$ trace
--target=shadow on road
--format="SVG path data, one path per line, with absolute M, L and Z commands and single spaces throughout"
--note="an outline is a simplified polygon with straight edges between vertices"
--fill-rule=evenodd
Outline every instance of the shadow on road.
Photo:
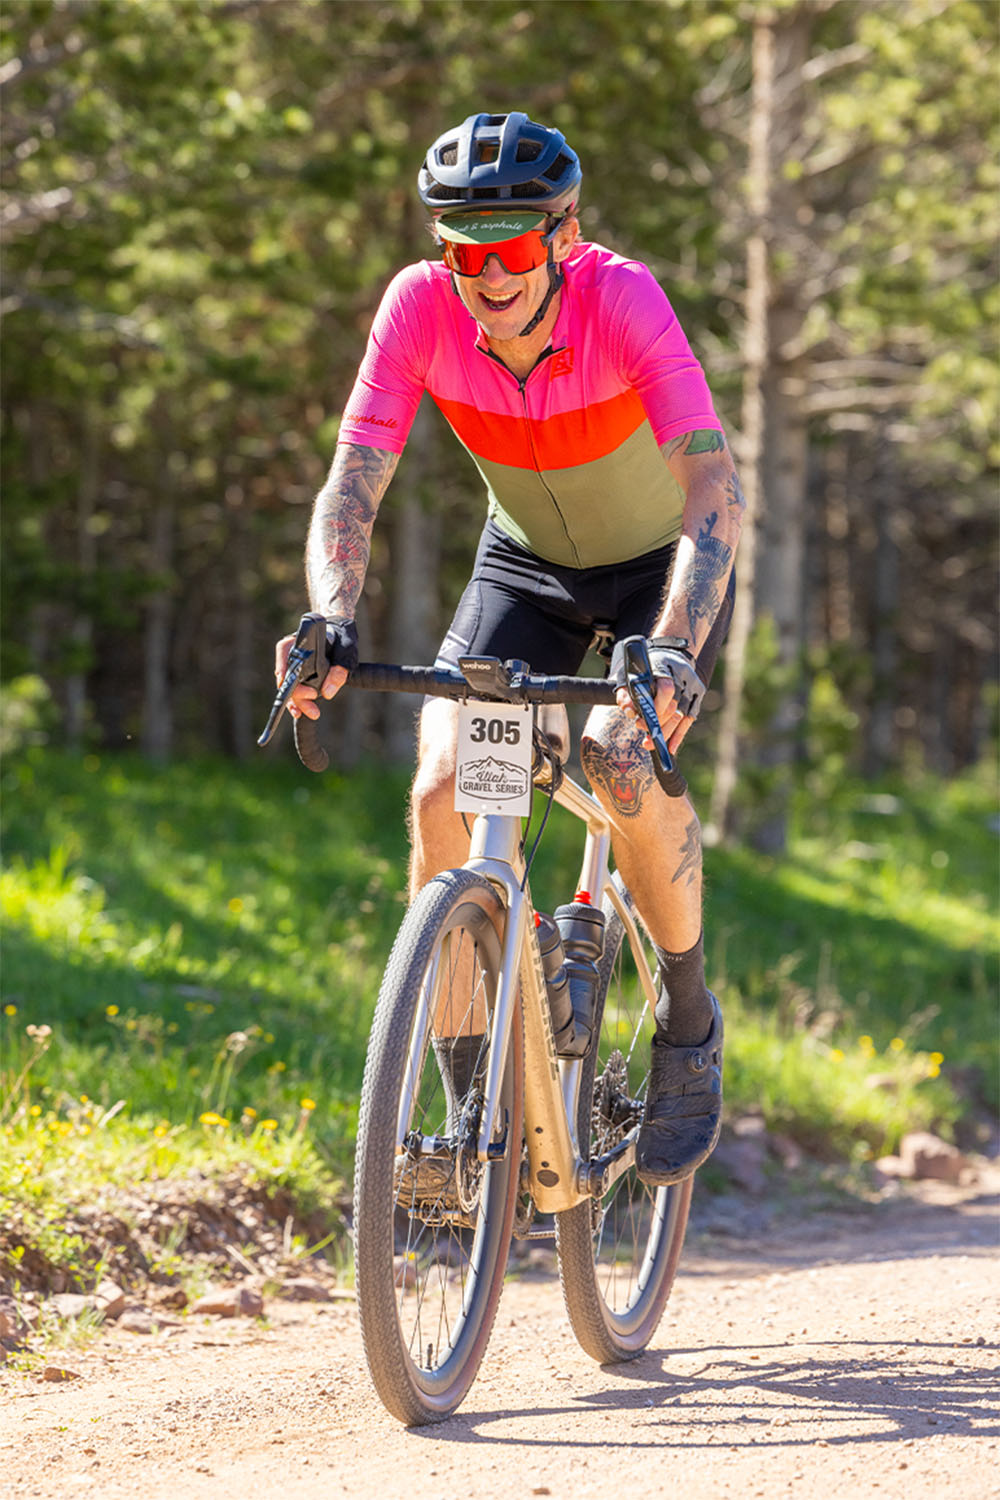
M 911 1343 L 901 1352 L 898 1342 L 844 1342 L 851 1354 L 814 1353 L 780 1344 L 749 1345 L 717 1353 L 698 1372 L 673 1376 L 667 1368 L 671 1360 L 709 1350 L 651 1351 L 628 1364 L 613 1367 L 615 1376 L 631 1383 L 580 1396 L 568 1394 L 565 1404 L 502 1409 L 494 1413 L 466 1412 L 434 1428 L 413 1429 L 414 1434 L 457 1441 L 576 1449 L 658 1447 L 696 1448 L 715 1443 L 738 1449 L 754 1446 L 761 1450 L 804 1446 L 900 1442 L 933 1436 L 937 1431 L 980 1438 L 1000 1436 L 994 1399 L 1000 1368 L 962 1369 L 956 1365 L 954 1343 Z M 655 1438 L 641 1436 L 631 1424 L 619 1434 L 602 1424 L 592 1438 L 580 1438 L 575 1422 L 570 1434 L 560 1438 L 560 1420 L 590 1408 L 597 1415 L 658 1408 L 662 1415 L 649 1414 L 643 1427 L 663 1429 Z M 509 1440 L 495 1427 L 513 1420 L 537 1424 L 537 1437 L 520 1431 Z

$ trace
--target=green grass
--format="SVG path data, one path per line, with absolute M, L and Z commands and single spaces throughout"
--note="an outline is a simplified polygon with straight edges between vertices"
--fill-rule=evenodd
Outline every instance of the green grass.
M 314 779 L 291 764 L 202 762 L 157 769 L 136 757 L 38 752 L 9 756 L 4 778 L 5 842 L 0 1119 L 22 1164 L 21 1187 L 50 1160 L 56 1197 L 86 1180 L 78 1165 L 65 1170 L 67 1145 L 92 1157 L 100 1137 L 106 1172 L 117 1149 L 132 1170 L 180 1170 L 196 1155 L 236 1156 L 262 1171 L 282 1144 L 307 1139 L 313 1156 L 285 1159 L 287 1182 L 316 1168 L 348 1178 L 366 1036 L 382 965 L 403 910 L 405 774 L 372 769 Z M 769 1123 L 823 1155 L 858 1156 L 893 1148 L 909 1125 L 951 1128 L 971 1091 L 995 1088 L 997 916 L 995 790 L 984 774 L 946 784 L 927 781 L 908 787 L 842 786 L 834 799 L 803 801 L 788 857 L 770 861 L 743 849 L 706 851 L 708 979 L 727 1000 L 727 1108 L 762 1111 Z M 571 895 L 580 851 L 577 824 L 556 809 L 532 881 L 537 904 L 550 907 Z M 109 1120 L 101 1130 L 80 1134 L 80 1109 Z M 157 1143 L 172 1140 L 172 1166 Z

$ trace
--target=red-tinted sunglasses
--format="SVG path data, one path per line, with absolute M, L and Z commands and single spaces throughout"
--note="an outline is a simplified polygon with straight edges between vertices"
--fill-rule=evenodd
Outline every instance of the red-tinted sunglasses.
M 531 230 L 508 240 L 484 243 L 464 243 L 448 240 L 441 241 L 444 262 L 454 274 L 466 277 L 477 277 L 483 274 L 489 256 L 496 256 L 509 275 L 523 275 L 545 264 L 548 257 L 548 250 L 556 230 L 539 228 Z

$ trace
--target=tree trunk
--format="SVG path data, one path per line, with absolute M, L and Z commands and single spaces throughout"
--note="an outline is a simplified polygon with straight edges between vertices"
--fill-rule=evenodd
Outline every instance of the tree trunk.
M 164 491 L 154 507 L 149 539 L 148 570 L 156 581 L 147 601 L 143 647 L 143 694 L 142 747 L 145 754 L 155 761 L 166 763 L 172 750 L 173 725 L 169 668 L 170 645 L 173 602 L 170 575 L 173 564 L 174 511 L 172 497 Z
M 97 411 L 88 405 L 82 412 L 83 425 L 81 462 L 77 495 L 76 526 L 77 566 L 81 598 L 74 611 L 69 633 L 72 644 L 73 669 L 66 680 L 66 732 L 69 745 L 74 749 L 81 749 L 85 737 L 88 713 L 87 683 L 93 648 L 93 619 L 84 600 L 97 566 L 97 541 L 93 521 L 99 486 L 100 446 L 100 429 Z
M 754 161 L 756 205 L 764 205 L 760 221 L 768 262 L 762 295 L 766 308 L 766 330 L 762 348 L 757 334 L 756 368 L 749 375 L 748 391 L 754 427 L 757 503 L 751 559 L 754 619 L 769 615 L 774 622 L 778 666 L 783 682 L 780 701 L 755 759 L 766 773 L 761 803 L 754 811 L 751 839 L 756 848 L 777 853 L 785 848 L 792 773 L 802 709 L 801 686 L 795 676 L 803 645 L 804 610 L 805 522 L 808 458 L 805 400 L 808 382 L 808 361 L 801 348 L 805 309 L 802 284 L 809 267 L 794 261 L 780 269 L 775 253 L 795 244 L 804 204 L 802 184 L 784 169 L 800 149 L 806 110 L 802 71 L 808 59 L 814 12 L 804 4 L 790 11 L 760 11 L 755 18 L 755 66 L 762 70 L 759 91 L 755 75 L 755 107 L 764 114 Z
M 890 766 L 893 757 L 898 655 L 899 549 L 894 535 L 890 491 L 891 477 L 881 472 L 873 488 L 874 515 L 876 532 L 873 588 L 872 651 L 872 695 L 865 739 L 864 774 L 870 778 L 878 777 Z
M 230 707 L 230 729 L 233 752 L 237 758 L 244 759 L 251 753 L 256 741 L 255 725 L 258 708 L 254 695 L 255 674 L 254 645 L 254 610 L 250 594 L 251 552 L 249 533 L 249 496 L 244 492 L 232 515 L 233 537 L 232 578 L 234 591 L 232 617 L 232 655 L 229 699 Z
M 754 227 L 747 244 L 747 285 L 745 306 L 744 369 L 741 434 L 736 455 L 747 505 L 743 532 L 736 559 L 737 589 L 726 649 L 723 704 L 720 719 L 713 793 L 705 843 L 714 843 L 735 832 L 736 820 L 732 801 L 738 773 L 741 744 L 740 730 L 745 684 L 747 650 L 754 616 L 754 575 L 764 436 L 763 376 L 768 360 L 768 316 L 769 282 L 767 238 L 770 198 L 770 141 L 773 106 L 774 60 L 774 30 L 769 12 L 759 11 L 754 22 L 752 99 L 749 142 L 749 205 Z

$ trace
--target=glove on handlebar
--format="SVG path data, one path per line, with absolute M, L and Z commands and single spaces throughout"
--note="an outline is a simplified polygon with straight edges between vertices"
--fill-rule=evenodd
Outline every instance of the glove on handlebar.
M 678 637 L 649 638 L 647 644 L 650 663 L 654 677 L 669 678 L 674 687 L 677 709 L 683 715 L 693 719 L 697 718 L 706 689 L 696 670 L 694 659 L 687 649 L 687 642 Z M 615 645 L 608 677 L 617 687 L 625 687 L 626 683 L 623 642 L 619 641 Z
M 357 628 L 354 620 L 342 617 L 326 617 L 326 652 L 329 666 L 341 665 L 350 673 L 354 671 L 358 665 L 359 653 Z

